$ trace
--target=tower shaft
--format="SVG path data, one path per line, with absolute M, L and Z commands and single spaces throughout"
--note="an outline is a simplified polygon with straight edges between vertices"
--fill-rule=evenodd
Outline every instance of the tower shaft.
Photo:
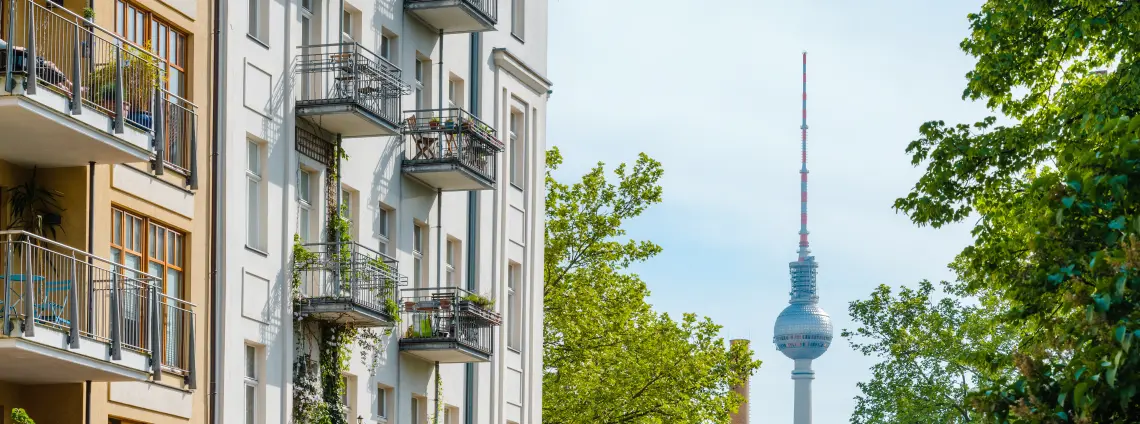
M 812 424 L 812 395 L 811 384 L 814 379 L 814 372 L 811 368 L 812 359 L 795 360 L 795 367 L 792 373 L 792 378 L 795 382 L 794 393 L 794 405 L 793 424 Z
M 806 86 L 807 78 L 806 66 L 807 62 L 807 53 L 803 51 L 802 88 L 802 114 L 801 135 L 801 168 L 800 172 L 801 178 L 801 224 L 799 234 L 799 245 L 798 258 L 802 261 L 806 259 L 810 254 L 808 237 L 807 222 L 808 218 L 807 211 L 807 204 L 808 198 L 807 187 L 808 179 L 807 158 L 807 110 L 806 106 L 807 98 Z

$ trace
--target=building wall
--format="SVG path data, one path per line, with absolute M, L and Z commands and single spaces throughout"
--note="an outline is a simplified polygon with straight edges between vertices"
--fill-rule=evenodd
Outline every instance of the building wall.
M 468 238 L 468 192 L 443 192 L 441 205 L 434 191 L 400 172 L 405 140 L 399 136 L 344 139 L 342 145 L 349 158 L 343 162 L 342 184 L 355 194 L 356 240 L 369 248 L 378 248 L 377 221 L 381 204 L 394 209 L 390 255 L 398 260 L 401 273 L 411 278 L 413 224 L 428 225 L 424 258 L 427 263 L 426 281 L 434 285 L 440 275 L 438 233 L 462 242 L 461 272 L 467 273 L 467 249 L 476 249 L 476 292 L 496 299 L 496 309 L 504 315 L 504 324 L 496 333 L 493 362 L 474 365 L 474 423 L 541 423 L 541 302 L 543 217 L 542 213 L 546 91 L 535 89 L 504 70 L 494 60 L 496 48 L 506 48 L 540 77 L 546 70 L 545 0 L 527 0 L 527 32 L 525 44 L 509 35 L 511 0 L 499 0 L 499 31 L 484 33 L 479 54 L 479 117 L 503 134 L 512 104 L 526 115 L 527 168 L 522 190 L 511 187 L 506 169 L 507 151 L 497 156 L 499 172 L 496 190 L 477 192 L 477 245 Z M 293 314 L 289 300 L 290 258 L 293 236 L 299 230 L 296 194 L 298 163 L 316 172 L 324 182 L 324 166 L 296 153 L 294 101 L 300 88 L 292 76 L 300 42 L 299 1 L 267 2 L 268 35 L 259 41 L 248 36 L 248 2 L 234 3 L 229 12 L 225 48 L 225 141 L 223 149 L 224 247 L 221 261 L 224 272 L 222 403 L 223 422 L 243 422 L 244 345 L 257 345 L 265 373 L 259 377 L 260 422 L 287 422 L 292 406 L 292 359 L 295 343 Z M 403 70 L 403 81 L 413 83 L 415 58 L 429 58 L 431 75 L 425 82 L 430 107 L 439 107 L 439 53 L 443 50 L 443 74 L 464 80 L 465 109 L 471 110 L 470 35 L 446 35 L 441 46 L 436 32 L 404 12 L 402 0 L 343 0 L 347 9 L 359 12 L 357 41 L 377 53 L 381 33 L 396 35 L 393 62 Z M 399 352 L 398 336 L 389 336 L 374 370 L 355 348 L 348 372 L 353 381 L 353 418 L 360 416 L 366 424 L 381 421 L 376 412 L 378 386 L 391 388 L 387 422 L 410 423 L 412 395 L 430 399 L 425 409 L 434 411 L 434 365 Z M 266 206 L 258 215 L 267 233 L 263 251 L 246 248 L 246 138 L 264 145 Z M 524 342 L 519 352 L 506 348 L 506 273 L 508 262 L 523 266 Z M 457 422 L 464 422 L 466 365 L 440 365 L 444 404 L 458 413 Z M 325 43 L 337 38 L 340 1 L 316 1 L 315 21 Z M 403 110 L 414 109 L 414 97 L 403 97 Z M 313 211 L 324 211 L 323 199 L 318 195 Z

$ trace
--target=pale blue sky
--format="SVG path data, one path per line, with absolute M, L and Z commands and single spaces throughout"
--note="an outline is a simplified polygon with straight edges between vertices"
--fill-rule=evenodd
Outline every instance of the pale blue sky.
M 628 226 L 633 237 L 662 244 L 665 253 L 636 269 L 649 284 L 655 309 L 671 313 L 696 312 L 726 326 L 726 336 L 750 338 L 763 365 L 752 381 L 752 422 L 791 423 L 792 362 L 776 352 L 771 342 L 773 321 L 786 304 L 789 286 L 787 262 L 795 258 L 798 207 L 800 51 L 809 51 L 809 224 L 813 251 L 820 263 L 821 303 L 836 323 L 836 340 L 829 352 L 815 363 L 815 423 L 845 423 L 854 406 L 855 383 L 868 377 L 872 361 L 853 352 L 837 333 L 850 325 L 847 302 L 866 297 L 877 284 L 897 285 L 952 277 L 945 266 L 970 239 L 965 225 L 941 229 L 917 228 L 890 207 L 895 198 L 906 194 L 922 171 L 912 168 L 904 151 L 923 121 L 972 122 L 989 114 L 984 105 L 959 100 L 972 62 L 957 46 L 968 33 L 966 14 L 978 10 L 982 0 L 938 2 L 894 1 L 647 0 L 550 0 L 550 78 L 556 83 L 549 107 L 548 143 L 561 148 L 566 159 L 563 176 L 578 176 L 599 159 L 611 166 L 644 152 L 664 163 L 664 202 Z

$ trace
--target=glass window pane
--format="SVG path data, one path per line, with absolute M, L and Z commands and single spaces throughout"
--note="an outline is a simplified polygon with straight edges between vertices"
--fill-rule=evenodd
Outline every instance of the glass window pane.
M 308 242 L 310 237 L 310 212 L 308 208 L 301 208 L 300 213 L 299 233 L 303 241 Z
M 252 174 L 260 176 L 260 157 L 259 146 L 252 141 L 247 141 L 247 170 L 251 172 Z
M 388 237 L 388 210 L 381 208 L 379 211 L 378 233 L 384 237 Z
M 168 268 L 166 272 L 165 291 L 164 293 L 169 297 L 176 299 L 180 299 L 183 297 L 182 286 L 182 272 L 172 268 Z
M 245 390 L 246 404 L 245 424 L 253 424 L 255 418 L 256 396 L 256 388 L 251 385 L 247 385 Z
M 177 96 L 185 98 L 184 81 L 183 72 L 177 69 L 170 68 L 168 75 L 168 90 Z
M 129 248 L 136 251 L 141 252 L 142 250 L 141 246 L 142 234 L 142 223 L 141 219 L 137 218 L 132 218 L 132 240 Z
M 117 245 L 122 246 L 123 241 L 122 232 L 122 222 L 123 216 L 122 211 L 114 210 L 113 215 L 113 243 Z
M 249 178 L 247 190 L 248 203 L 247 208 L 247 242 L 254 247 L 259 247 L 259 235 L 258 231 L 259 219 L 259 182 Z
M 247 345 L 245 351 L 245 377 L 255 381 L 257 377 L 256 370 L 256 347 Z

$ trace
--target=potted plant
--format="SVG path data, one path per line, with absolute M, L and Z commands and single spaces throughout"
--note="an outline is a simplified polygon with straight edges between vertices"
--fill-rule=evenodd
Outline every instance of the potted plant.
M 129 46 L 127 48 L 122 71 L 124 98 L 144 102 L 135 111 L 127 112 L 127 117 L 135 124 L 149 130 L 152 126 L 152 117 L 148 105 L 152 103 L 158 93 L 161 81 L 158 62 L 157 58 L 147 53 L 152 48 L 149 40 L 144 47 L 145 51 Z
M 449 129 L 453 129 L 455 124 L 454 119 L 449 117 L 445 122 L 445 128 Z
M 482 309 L 489 310 L 493 309 L 494 301 L 486 297 L 474 293 L 470 293 L 462 297 L 460 303 L 465 306 L 476 306 Z
M 463 118 L 460 118 L 460 123 L 463 130 L 467 131 L 471 130 L 473 126 L 472 124 L 472 120 L 467 119 Z
M 20 408 L 12 408 L 10 415 L 11 422 L 14 424 L 36 424 L 28 415 L 24 409 Z
M 430 128 L 434 130 L 438 128 L 440 123 L 440 119 L 438 117 L 432 116 L 429 121 L 429 124 Z
M 404 301 L 405 311 L 409 312 L 413 312 L 415 308 L 415 301 Z
M 83 17 L 87 20 L 89 24 L 93 23 L 95 18 L 95 12 L 93 8 L 89 7 L 84 7 L 82 13 Z
M 59 213 L 63 210 L 57 201 L 64 195 L 57 191 L 40 185 L 37 180 L 37 168 L 33 168 L 31 177 L 22 184 L 7 189 L 7 203 L 10 213 L 10 218 L 9 230 L 17 229 L 54 240 L 57 235 L 57 231 L 62 230 L 62 220 Z

